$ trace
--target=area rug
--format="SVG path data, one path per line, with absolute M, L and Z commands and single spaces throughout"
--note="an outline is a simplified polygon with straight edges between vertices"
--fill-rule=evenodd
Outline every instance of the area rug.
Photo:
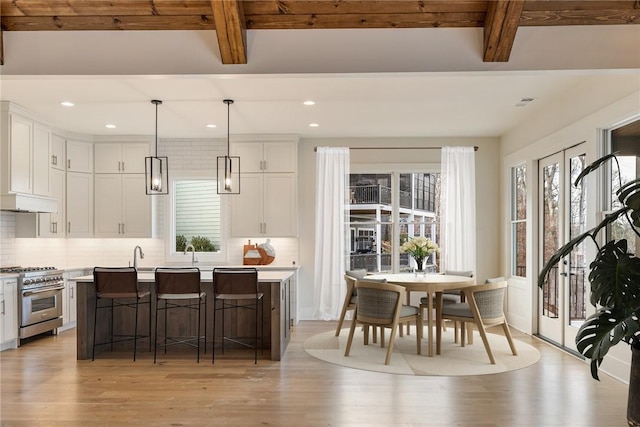
M 480 336 L 476 330 L 474 334 L 474 344 L 463 347 L 453 341 L 453 327 L 443 331 L 441 355 L 427 356 L 427 340 L 423 340 L 422 347 L 423 355 L 417 355 L 415 330 L 412 326 L 411 334 L 403 337 L 396 336 L 394 347 L 389 366 L 384 364 L 387 348 L 381 348 L 379 342 L 365 346 L 363 342 L 363 334 L 361 328 L 356 329 L 349 358 L 344 355 L 349 329 L 342 329 L 339 337 L 335 337 L 335 330 L 318 334 L 306 340 L 304 344 L 305 351 L 312 356 L 329 363 L 351 368 L 386 373 L 425 376 L 454 376 L 494 374 L 524 368 L 534 364 L 541 358 L 538 350 L 526 343 L 514 339 L 518 355 L 513 357 L 505 336 L 489 333 L 488 337 L 496 362 L 495 366 L 490 363 Z M 385 334 L 388 342 L 389 331 Z

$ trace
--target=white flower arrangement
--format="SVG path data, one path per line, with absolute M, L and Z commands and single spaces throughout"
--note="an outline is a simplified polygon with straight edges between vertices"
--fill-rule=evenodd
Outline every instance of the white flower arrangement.
M 419 236 L 408 240 L 401 246 L 400 251 L 402 253 L 408 253 L 415 259 L 420 269 L 422 266 L 422 262 L 433 253 L 439 251 L 439 246 L 430 239 L 423 236 Z

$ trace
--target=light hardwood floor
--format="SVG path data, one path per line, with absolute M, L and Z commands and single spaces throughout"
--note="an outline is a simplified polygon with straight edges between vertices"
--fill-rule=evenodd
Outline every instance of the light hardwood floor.
M 541 351 L 541 361 L 530 367 L 513 372 L 473 377 L 420 377 L 384 374 L 339 367 L 317 360 L 305 353 L 303 346 L 304 340 L 317 333 L 335 329 L 336 323 L 306 321 L 295 327 L 287 352 L 280 363 L 262 359 L 254 366 L 251 355 L 216 357 L 216 365 L 210 364 L 210 352 L 196 365 L 194 352 L 187 351 L 184 355 L 159 356 L 159 364 L 153 365 L 152 354 L 144 349 L 134 363 L 129 354 L 101 354 L 94 362 L 75 360 L 75 329 L 37 339 L 17 349 L 0 353 L 1 375 L 1 402 L 0 425 L 5 426 L 232 426 L 514 426 L 625 426 L 627 386 L 603 374 L 601 383 L 591 379 L 587 364 L 537 339 L 514 331 L 514 337 L 533 345 Z

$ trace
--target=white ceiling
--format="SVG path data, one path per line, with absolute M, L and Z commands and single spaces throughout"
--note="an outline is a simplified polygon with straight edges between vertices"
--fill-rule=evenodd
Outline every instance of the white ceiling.
M 193 138 L 224 137 L 227 131 L 225 98 L 235 99 L 231 111 L 231 134 L 275 133 L 298 134 L 303 137 L 448 136 L 499 136 L 581 85 L 619 78 L 637 78 L 640 67 L 640 25 L 628 26 L 519 28 L 509 63 L 482 63 L 482 29 L 248 31 L 248 65 L 221 66 L 215 35 L 211 32 L 4 32 L 5 65 L 0 68 L 0 99 L 18 103 L 55 127 L 69 131 L 97 135 L 154 134 L 155 112 L 151 99 L 163 100 L 159 110 L 158 136 Z M 514 106 L 524 97 L 536 98 L 529 106 Z M 72 100 L 76 105 L 70 108 L 60 106 L 62 100 Z M 317 103 L 309 108 L 301 103 L 309 98 Z M 117 129 L 105 129 L 107 122 L 117 125 Z M 205 127 L 209 122 L 219 126 L 213 130 Z M 313 122 L 320 124 L 316 129 L 307 126 Z

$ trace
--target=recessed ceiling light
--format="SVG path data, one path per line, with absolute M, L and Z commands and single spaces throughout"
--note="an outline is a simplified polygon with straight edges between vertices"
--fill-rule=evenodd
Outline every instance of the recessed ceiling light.
M 73 107 L 74 105 L 74 103 L 69 101 L 64 101 L 60 103 L 62 106 L 69 107 Z
M 209 128 L 215 128 L 218 126 L 214 124 L 207 124 L 206 127 Z
M 315 102 L 311 100 L 307 100 L 306 102 L 305 100 L 303 104 L 306 106 L 310 106 L 315 105 Z
M 319 127 L 319 124 L 317 123 L 311 123 L 310 122 L 309 127 Z
M 106 124 L 105 127 L 111 129 L 115 129 L 116 127 L 116 125 L 112 124 Z

